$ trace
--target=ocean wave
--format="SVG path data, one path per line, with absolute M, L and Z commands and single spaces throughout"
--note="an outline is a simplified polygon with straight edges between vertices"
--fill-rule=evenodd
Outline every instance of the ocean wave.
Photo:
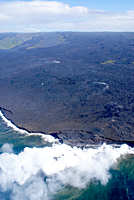
M 16 126 L 9 120 L 5 117 L 1 111 L 0 112 L 0 116 L 4 121 L 7 125 L 8 127 L 12 127 L 14 130 L 24 134 L 25 134 L 29 133 L 25 130 L 21 129 Z
M 23 129 L 19 128 L 16 126 L 9 120 L 5 117 L 1 111 L 0 112 L 0 116 L 6 124 L 9 128 L 10 127 L 15 131 L 24 135 L 26 136 L 24 137 L 30 136 L 34 136 L 32 135 L 39 136 L 46 142 L 55 143 L 53 142 L 58 142 L 58 139 L 55 139 L 53 136 L 44 134 L 42 133 L 30 133 L 27 131 Z

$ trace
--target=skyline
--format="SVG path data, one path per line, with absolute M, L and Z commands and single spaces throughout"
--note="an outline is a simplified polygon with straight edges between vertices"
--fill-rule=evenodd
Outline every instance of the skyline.
M 0 0 L 0 33 L 5 32 L 41 32 L 62 31 L 69 31 L 92 32 L 96 31 L 99 32 L 105 31 L 116 32 L 134 32 L 134 3 L 132 0 L 124 1 L 115 1 L 115 0 L 107 2 L 104 0 L 100 2 L 99 0 L 93 1 L 86 1 L 88 0 L 80 1 L 81 0 L 75 1 L 68 0 L 50 1 L 39 0 L 33 1 L 13 1 L 15 0 L 2 1 Z

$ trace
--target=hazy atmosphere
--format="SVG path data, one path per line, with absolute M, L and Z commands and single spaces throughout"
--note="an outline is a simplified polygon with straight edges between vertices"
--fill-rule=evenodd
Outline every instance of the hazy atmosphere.
M 134 0 L 127 0 L 120 1 L 122 0 L 112 1 L 113 0 L 108 1 L 102 0 L 103 1 L 97 0 L 91 1 L 86 0 L 82 1 L 46 1 L 40 0 L 38 1 L 0 1 L 0 32 L 32 32 L 67 31 L 80 31 L 84 32 L 101 31 L 114 31 L 118 32 L 127 31 L 134 31 Z

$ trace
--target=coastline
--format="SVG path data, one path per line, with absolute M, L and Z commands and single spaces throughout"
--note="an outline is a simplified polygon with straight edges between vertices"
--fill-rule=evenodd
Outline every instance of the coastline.
M 1 109 L 5 117 L 18 127 L 25 130 L 30 133 L 42 133 L 46 135 L 50 134 L 58 138 L 63 142 L 73 146 L 99 145 L 106 141 L 107 144 L 120 143 L 127 143 L 133 146 L 134 140 L 134 103 L 133 99 L 134 95 L 133 82 L 133 53 L 132 49 L 133 45 L 133 33 L 129 34 L 125 33 L 67 33 L 52 33 L 50 38 L 48 33 L 47 38 L 40 48 L 37 44 L 42 37 L 46 37 L 45 32 L 38 35 L 34 34 L 31 40 L 6 50 L 1 49 L 1 54 L 0 95 L 0 103 Z M 57 40 L 63 36 L 67 42 Z M 25 34 L 21 34 L 20 37 L 25 37 Z M 32 45 L 36 48 L 27 48 Z M 128 41 L 128 36 L 132 37 Z M 12 34 L 8 36 L 12 38 Z
M 104 143 L 108 144 L 106 145 L 121 146 L 122 144 L 126 144 L 132 147 L 134 147 L 134 141 L 133 141 L 113 140 L 113 139 L 102 136 L 98 136 L 98 135 L 93 133 L 93 132 L 81 130 L 67 130 L 63 131 L 55 132 L 50 133 L 29 131 L 22 127 L 18 127 L 14 122 L 9 119 L 7 119 L 2 111 L 2 109 L 5 110 L 7 109 L 0 108 L 0 115 L 7 125 L 13 128 L 14 130 L 19 132 L 23 134 L 37 134 L 43 136 L 52 136 L 53 138 L 61 143 L 67 144 L 68 145 L 72 147 L 77 146 L 75 147 L 86 148 L 96 148 L 100 146 Z M 50 140 L 50 141 L 54 141 L 51 137 Z

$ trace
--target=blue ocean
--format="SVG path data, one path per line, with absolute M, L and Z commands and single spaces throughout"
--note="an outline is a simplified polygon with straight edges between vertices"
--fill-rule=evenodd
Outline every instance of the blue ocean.
M 5 118 L 1 112 L 0 114 L 0 200 L 59 200 L 63 199 L 70 200 L 120 200 L 118 199 L 126 200 L 130 200 L 134 199 L 134 148 L 131 147 L 125 144 L 121 145 L 110 145 L 104 144 L 95 148 L 83 148 L 71 147 L 63 143 L 62 144 L 56 139 L 49 135 L 45 135 L 40 133 L 36 133 L 32 134 L 18 128 Z

